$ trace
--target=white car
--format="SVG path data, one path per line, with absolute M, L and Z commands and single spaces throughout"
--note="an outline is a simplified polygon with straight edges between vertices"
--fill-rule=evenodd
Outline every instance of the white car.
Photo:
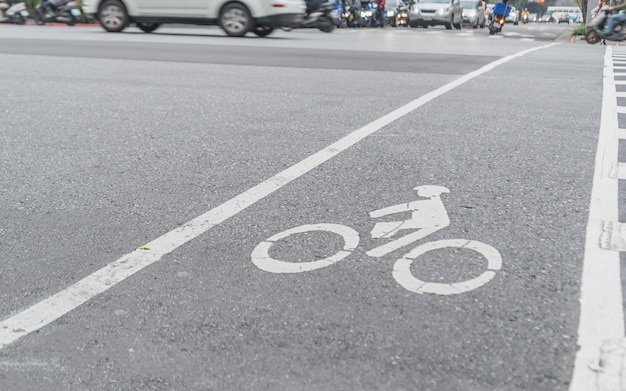
M 463 21 L 463 11 L 459 0 L 419 0 L 413 2 L 409 10 L 409 25 L 414 28 L 419 27 L 427 28 L 429 26 L 443 25 L 447 30 L 452 28 L 461 29 Z
M 508 16 L 506 17 L 505 22 L 509 23 L 513 23 L 514 25 L 518 25 L 519 21 L 519 14 L 515 7 L 511 6 L 511 10 Z
M 145 32 L 152 32 L 162 24 L 171 23 L 203 25 L 219 25 L 227 35 L 240 37 L 249 32 L 253 32 L 259 36 L 265 36 L 269 34 L 277 27 L 287 27 L 296 25 L 303 20 L 307 8 L 304 0 L 184 0 L 83 0 L 83 12 L 89 16 L 98 20 L 104 29 L 110 32 L 120 32 L 133 23 Z
M 472 26 L 474 28 L 484 28 L 486 23 L 485 20 L 485 12 L 483 6 L 482 0 L 461 0 L 461 5 L 463 9 L 463 24 L 467 24 Z

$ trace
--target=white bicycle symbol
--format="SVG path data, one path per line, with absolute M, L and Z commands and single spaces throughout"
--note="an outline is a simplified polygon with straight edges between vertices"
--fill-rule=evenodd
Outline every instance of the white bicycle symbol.
M 502 258 L 499 252 L 493 247 L 478 241 L 463 239 L 448 239 L 428 242 L 414 248 L 394 263 L 392 274 L 394 279 L 404 288 L 412 292 L 423 294 L 453 295 L 470 291 L 484 285 L 493 279 L 496 273 L 502 266 Z M 323 223 L 302 225 L 277 233 L 256 246 L 251 255 L 251 260 L 259 268 L 270 273 L 298 273 L 320 269 L 331 265 L 349 256 L 357 247 L 360 240 L 358 232 L 352 228 L 344 225 Z M 403 212 L 411 212 L 411 218 L 407 220 L 376 223 L 371 232 L 372 238 L 390 238 L 401 230 L 414 229 L 415 231 L 366 252 L 367 256 L 380 257 L 423 238 L 450 225 L 447 212 L 440 197 L 441 193 L 450 193 L 446 187 L 428 185 L 415 187 L 419 197 L 426 198 L 377 210 L 369 213 L 370 217 L 375 218 Z M 412 263 L 420 256 L 428 252 L 446 248 L 457 248 L 474 250 L 487 260 L 487 270 L 478 276 L 464 281 L 452 283 L 440 283 L 423 281 L 414 276 L 411 270 Z M 292 262 L 275 259 L 270 256 L 270 250 L 275 243 L 292 235 L 315 231 L 331 232 L 343 237 L 343 249 L 331 256 L 319 260 L 304 262 Z

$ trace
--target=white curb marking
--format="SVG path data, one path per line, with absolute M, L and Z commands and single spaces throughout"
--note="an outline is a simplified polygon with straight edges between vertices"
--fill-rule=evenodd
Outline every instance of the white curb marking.
M 610 46 L 606 48 L 605 60 L 602 111 L 588 223 L 587 227 L 581 284 L 580 311 L 578 338 L 579 349 L 576 356 L 570 391 L 597 391 L 610 389 L 602 386 L 603 381 L 602 372 L 597 366 L 601 353 L 601 349 L 608 340 L 621 339 L 624 335 L 624 321 L 621 289 L 619 252 L 604 249 L 599 245 L 607 221 L 618 221 L 617 211 L 618 181 L 615 174 L 618 156 L 617 119 L 615 84 L 612 63 L 612 50 Z

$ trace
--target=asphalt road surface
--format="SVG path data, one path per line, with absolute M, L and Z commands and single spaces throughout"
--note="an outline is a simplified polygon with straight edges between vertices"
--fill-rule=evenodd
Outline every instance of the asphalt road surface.
M 486 30 L 388 29 L 276 32 L 268 38 L 228 38 L 218 29 L 168 27 L 151 34 L 109 34 L 94 27 L 0 26 L 0 80 L 4 92 L 0 119 L 0 390 L 603 390 L 610 380 L 600 374 L 614 359 L 601 361 L 601 344 L 624 337 L 618 248 L 599 249 L 594 229 L 603 223 L 618 227 L 619 165 L 615 159 L 610 181 L 599 181 L 603 159 L 617 153 L 620 48 L 569 42 L 554 25 L 537 30 L 506 25 L 505 34 L 491 37 Z M 587 276 L 596 261 L 608 270 L 609 278 Z

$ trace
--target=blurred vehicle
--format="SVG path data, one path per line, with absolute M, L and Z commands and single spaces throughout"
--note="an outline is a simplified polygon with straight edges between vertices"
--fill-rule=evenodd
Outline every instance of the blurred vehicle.
M 553 16 L 554 22 L 561 23 L 568 23 L 578 21 L 582 22 L 583 18 L 582 12 L 579 6 L 552 5 L 547 7 L 546 14 Z M 567 14 L 567 18 L 562 15 Z
M 613 34 L 606 35 L 602 32 L 608 20 L 611 13 L 609 6 L 603 6 L 595 17 L 587 24 L 585 38 L 589 44 L 596 44 L 600 42 L 604 39 L 611 41 L 620 42 L 626 40 L 626 20 L 617 23 L 612 30 Z
M 551 23 L 555 22 L 551 15 L 544 15 L 539 19 L 539 23 Z
M 461 6 L 463 10 L 463 24 L 471 25 L 474 28 L 484 28 L 486 24 L 485 18 L 485 14 L 483 6 L 482 0 L 461 0 Z
M 496 4 L 486 4 L 485 13 L 486 19 L 487 21 L 491 20 L 491 17 L 493 13 L 493 9 L 495 5 Z
M 304 19 L 306 8 L 305 0 L 275 0 L 270 2 L 263 0 L 239 0 L 235 2 L 228 0 L 178 0 L 174 1 L 156 0 L 83 0 L 83 11 L 90 17 L 95 17 L 106 31 L 113 32 L 121 32 L 132 23 L 145 32 L 151 32 L 155 30 L 162 24 L 172 23 L 202 25 L 219 25 L 228 36 L 241 37 L 251 31 L 258 36 L 265 36 L 271 33 L 276 27 L 293 26 L 298 24 Z
M 42 6 L 43 2 L 39 3 L 35 10 L 35 22 L 39 25 L 43 25 L 46 23 L 65 23 L 69 26 L 74 26 L 80 19 L 82 13 L 78 5 L 77 1 L 69 1 L 69 0 L 54 7 L 51 14 L 46 14 L 46 13 Z
M 492 35 L 502 31 L 503 25 L 504 27 L 506 17 L 512 12 L 512 7 L 508 6 L 502 2 L 497 2 L 494 6 L 490 14 L 488 28 L 489 26 L 489 34 Z
M 29 13 L 26 6 L 25 2 L 18 2 L 14 0 L 7 0 L 3 1 L 0 1 L 0 23 L 11 23 L 13 24 L 24 25 L 29 17 Z
M 409 10 L 409 25 L 412 27 L 422 27 L 427 28 L 428 26 L 443 25 L 447 30 L 452 28 L 461 29 L 463 20 L 463 12 L 459 0 L 424 0 L 412 4 Z
M 518 25 L 519 21 L 519 14 L 515 7 L 514 6 L 510 6 L 511 9 L 509 14 L 510 15 L 506 16 L 505 21 L 507 23 L 513 23 L 514 25 Z
M 281 26 L 282 30 L 289 31 L 294 28 L 316 28 L 324 32 L 332 32 L 335 27 L 339 27 L 341 23 L 339 15 L 333 2 L 328 1 L 328 2 L 316 0 L 306 0 L 307 8 L 305 17 L 302 22 L 295 25 L 287 26 Z
M 529 23 L 529 16 L 530 14 L 527 8 L 525 8 L 521 13 L 520 19 L 523 24 L 525 24 Z
M 336 0 L 335 3 L 335 8 L 340 19 L 340 22 L 339 27 L 347 27 L 347 19 L 349 7 L 344 1 L 340 1 Z
M 575 14 L 569 16 L 569 22 L 572 23 L 582 23 L 583 19 L 581 14 Z
M 535 13 L 530 13 L 529 15 L 529 19 L 528 19 L 530 23 L 534 23 L 538 22 L 538 15 Z
M 349 5 L 344 13 L 345 17 L 345 22 L 347 27 L 357 27 L 359 26 L 360 16 L 360 5 L 357 5 L 359 4 L 353 2 L 351 5 Z
M 406 3 L 402 0 L 387 0 L 385 7 L 384 24 L 394 27 L 408 27 L 409 17 L 408 7 Z
M 554 15 L 553 16 L 556 20 L 558 24 L 563 23 L 569 23 L 569 15 L 565 13 L 563 13 Z
M 372 1 L 362 1 L 361 4 L 359 27 L 373 27 L 377 26 L 383 22 L 382 20 L 379 20 L 377 9 L 377 4 Z

